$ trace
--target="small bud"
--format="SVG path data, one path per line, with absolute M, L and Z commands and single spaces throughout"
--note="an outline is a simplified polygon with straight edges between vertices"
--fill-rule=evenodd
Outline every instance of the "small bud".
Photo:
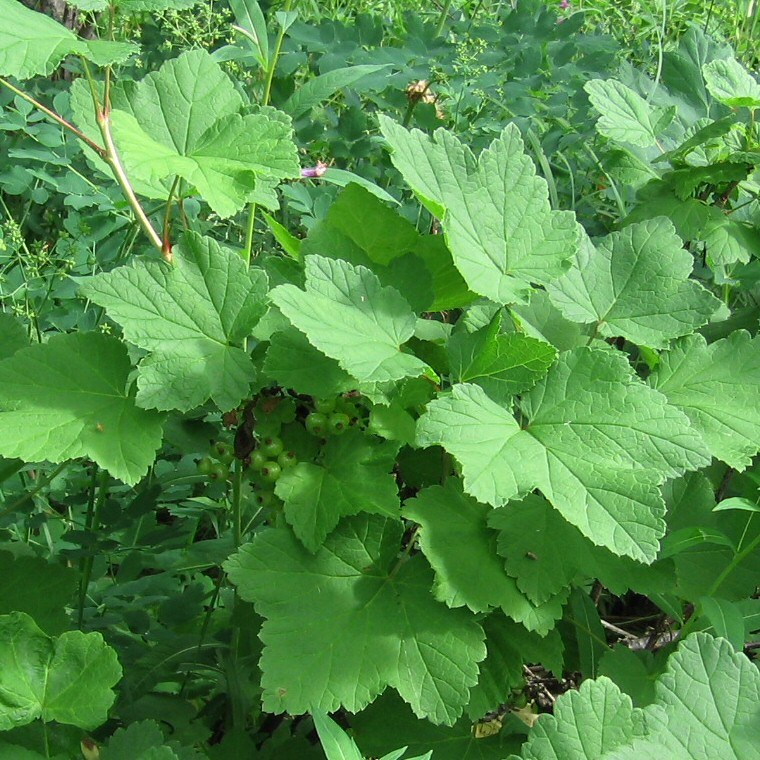
M 316 166 L 303 168 L 301 170 L 301 178 L 318 178 L 324 175 L 329 167 L 325 162 L 318 161 Z

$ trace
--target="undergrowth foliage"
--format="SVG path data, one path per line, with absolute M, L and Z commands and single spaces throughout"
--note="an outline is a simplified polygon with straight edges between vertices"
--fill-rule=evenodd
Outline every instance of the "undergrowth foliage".
M 732 55 L 693 26 L 665 56 L 655 81 L 629 65 L 603 72 L 585 66 L 608 42 L 571 41 L 571 23 L 536 5 L 504 16 L 505 28 L 546 39 L 545 60 L 509 59 L 502 94 L 521 93 L 520 114 L 507 114 L 477 87 L 488 68 L 444 73 L 440 82 L 393 90 L 384 80 L 407 78 L 415 39 L 444 46 L 439 31 L 411 25 L 407 41 L 374 60 L 329 65 L 293 88 L 292 71 L 325 42 L 298 24 L 290 3 L 268 21 L 253 0 L 230 2 L 241 44 L 184 51 L 141 75 L 130 62 L 139 51 L 134 42 L 83 38 L 14 0 L 0 0 L 4 149 L 21 163 L 1 174 L 5 311 L 0 317 L 0 463 L 6 503 L 0 518 L 0 755 L 14 758 L 321 758 L 313 727 L 329 757 L 536 758 L 754 758 L 760 741 L 760 674 L 751 657 L 760 627 L 760 471 L 760 340 L 757 336 L 760 235 L 758 114 L 760 84 Z M 356 164 L 301 166 L 306 121 L 322 119 L 326 147 L 341 118 L 356 118 L 361 102 L 374 103 L 374 137 L 347 127 L 359 149 Z M 190 0 L 77 0 L 79 9 L 110 14 L 189 8 Z M 543 76 L 556 57 L 575 89 L 556 89 L 546 105 L 520 66 Z M 43 84 L 70 55 L 72 76 Z M 462 127 L 458 107 L 474 116 L 471 136 Z M 58 237 L 47 248 L 33 241 L 44 232 Z M 455 75 L 465 77 L 455 106 Z M 248 70 L 243 85 L 227 72 Z

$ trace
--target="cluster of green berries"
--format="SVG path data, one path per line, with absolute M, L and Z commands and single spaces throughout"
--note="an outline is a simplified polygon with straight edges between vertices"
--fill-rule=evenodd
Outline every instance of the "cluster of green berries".
M 229 477 L 230 467 L 234 458 L 234 452 L 231 445 L 221 441 L 213 442 L 209 454 L 198 461 L 197 468 L 199 473 L 205 476 L 210 480 L 224 482 Z
M 341 397 L 340 399 L 314 399 L 314 408 L 305 419 L 305 427 L 312 434 L 323 439 L 330 435 L 341 435 L 360 417 L 360 411 L 355 404 Z
M 249 469 L 254 473 L 258 473 L 260 479 L 266 483 L 276 483 L 283 471 L 295 465 L 298 461 L 294 452 L 285 450 L 282 440 L 278 437 L 267 437 L 261 441 L 258 447 L 251 453 Z

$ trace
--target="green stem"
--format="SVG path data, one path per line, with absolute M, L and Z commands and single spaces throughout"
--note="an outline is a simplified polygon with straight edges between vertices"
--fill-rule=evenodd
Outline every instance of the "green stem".
M 0 78 L 0 84 L 7 88 L 15 94 L 31 104 L 36 108 L 58 124 L 71 132 L 79 139 L 86 144 L 102 158 L 106 159 L 106 150 L 88 137 L 73 125 L 35 99 L 13 85 L 4 78 Z
M 50 752 L 48 732 L 47 727 L 47 723 L 43 718 L 42 723 L 43 741 L 44 753 L 46 758 L 50 758 Z
M 47 475 L 39 478 L 36 486 L 30 491 L 28 491 L 19 497 L 0 513 L 1 518 L 16 511 L 24 504 L 30 500 L 46 486 L 71 463 L 67 461 L 60 464 Z
M 232 483 L 233 487 L 232 498 L 233 539 L 235 550 L 239 547 L 242 542 L 242 492 L 243 470 L 243 464 L 241 460 L 236 458 L 234 461 L 234 467 Z
M 269 105 L 272 85 L 277 63 L 281 50 L 284 39 L 285 29 L 281 24 L 278 34 L 275 45 L 270 57 L 266 74 L 265 86 L 261 102 L 263 106 Z M 245 260 L 249 265 L 252 257 L 252 251 L 255 221 L 257 206 L 255 202 L 250 204 L 246 233 L 244 256 Z M 287 0 L 284 9 L 285 13 L 289 12 L 292 6 L 293 0 Z
M 254 202 L 250 204 L 246 232 L 245 245 L 243 258 L 249 266 L 252 258 L 252 252 L 254 232 L 256 214 L 257 210 L 257 204 Z
M 180 180 L 180 176 L 176 174 L 166 202 L 163 227 L 162 252 L 166 250 L 171 250 L 171 238 L 170 234 L 171 230 L 171 213 L 174 199 Z
M 276 67 L 285 35 L 285 29 L 282 24 L 279 30 L 274 49 L 271 54 L 266 76 L 265 88 L 262 99 L 262 105 L 267 106 L 269 102 L 271 94 L 271 88 Z M 284 12 L 287 13 L 291 10 L 293 0 L 287 0 L 284 7 Z
M 99 515 L 107 496 L 109 476 L 106 470 L 100 471 L 98 479 L 98 465 L 93 465 L 90 494 L 85 524 L 85 532 L 91 534 L 99 528 Z M 80 582 L 77 619 L 78 628 L 82 630 L 83 622 L 84 607 L 94 562 L 94 557 L 92 552 L 80 562 Z
M 452 4 L 452 0 L 446 0 L 441 11 L 437 24 L 435 33 L 435 37 L 441 36 L 447 20 L 448 13 Z

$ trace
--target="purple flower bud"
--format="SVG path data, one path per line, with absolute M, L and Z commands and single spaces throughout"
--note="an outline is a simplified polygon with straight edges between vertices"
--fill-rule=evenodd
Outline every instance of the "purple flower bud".
M 318 161 L 316 166 L 303 168 L 301 170 L 301 178 L 318 178 L 324 175 L 328 168 L 328 166 L 325 162 Z

